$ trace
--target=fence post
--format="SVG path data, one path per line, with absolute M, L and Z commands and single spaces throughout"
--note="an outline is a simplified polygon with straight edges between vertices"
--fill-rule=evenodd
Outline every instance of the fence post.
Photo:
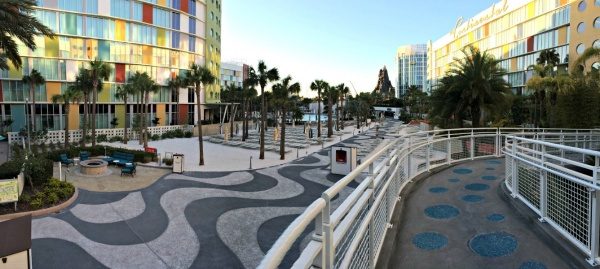
M 598 199 L 598 190 L 592 189 L 590 187 L 591 205 L 590 224 L 591 228 L 590 235 L 590 248 L 591 254 L 589 258 L 587 259 L 588 263 L 594 266 L 598 265 L 596 260 L 599 255 L 600 234 L 599 233 L 599 212 L 598 212 L 600 205 L 598 204 L 600 199 Z M 595 174 L 599 173 L 595 170 Z
M 331 224 L 330 215 L 330 203 L 331 199 L 328 195 L 324 193 L 322 197 L 325 201 L 325 205 L 322 210 L 321 217 L 321 223 L 322 233 L 321 235 L 323 247 L 322 248 L 322 269 L 329 269 L 334 268 L 335 247 L 333 243 L 333 228 Z
M 475 152 L 474 150 L 475 146 L 474 131 L 475 130 L 471 129 L 470 146 L 471 144 L 470 149 L 470 159 L 473 160 L 474 158 L 474 152 Z
M 546 221 L 547 213 L 547 208 L 548 198 L 547 200 L 548 190 L 547 192 L 548 186 L 547 171 L 543 168 L 542 168 L 539 175 L 540 179 L 540 210 L 541 216 L 539 219 L 540 222 L 544 222 Z M 546 157 L 546 149 L 545 145 L 541 145 L 541 163 L 542 167 L 545 167 Z
M 431 164 L 431 157 L 430 159 L 431 151 L 431 143 L 433 142 L 429 141 L 428 142 L 426 150 L 426 169 L 429 173 L 430 170 Z M 429 140 L 429 138 L 427 139 Z
M 563 159 L 565 158 L 565 154 L 564 149 L 561 148 L 560 151 L 561 156 L 561 160 L 560 164 L 563 165 L 564 165 L 564 163 Z M 565 145 L 564 140 L 564 135 L 562 133 L 563 131 L 561 130 L 560 140 L 560 144 L 563 145 Z
M 446 160 L 448 165 L 449 165 L 451 161 L 452 149 L 452 144 L 450 132 L 448 130 L 447 139 L 448 137 L 447 144 L 447 160 Z
M 512 176 L 512 197 L 516 199 L 518 192 L 518 180 L 517 175 L 518 177 L 518 171 L 516 159 L 515 160 L 516 154 L 516 140 L 517 139 L 513 138 L 511 148 L 511 153 L 512 155 L 511 160 L 512 164 L 511 166 L 512 172 L 511 170 Z M 506 145 L 508 145 L 508 136 L 506 139 Z
M 496 130 L 495 145 L 495 149 L 496 157 L 500 157 L 501 153 L 500 146 L 501 145 L 500 140 L 500 128 L 497 128 Z
M 369 249 L 368 253 L 369 257 L 369 268 L 375 268 L 375 252 L 374 254 L 375 248 L 375 229 L 374 225 L 376 216 L 374 213 L 369 221 Z M 375 198 L 375 176 L 372 172 L 373 162 L 369 167 L 370 180 L 369 184 L 368 189 L 371 190 L 371 194 L 369 198 L 369 208 L 372 208 Z M 371 209 L 373 210 L 378 211 L 375 209 Z

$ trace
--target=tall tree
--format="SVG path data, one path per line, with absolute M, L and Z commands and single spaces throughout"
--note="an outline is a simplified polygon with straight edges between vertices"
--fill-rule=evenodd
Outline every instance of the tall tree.
M 22 79 L 23 83 L 29 85 L 29 98 L 31 102 L 30 105 L 30 123 L 33 131 L 36 131 L 35 116 L 35 107 L 36 103 L 35 92 L 35 87 L 39 85 L 43 85 L 45 82 L 45 78 L 36 69 L 32 69 L 29 75 L 24 75 Z
M 88 127 L 89 117 L 89 98 L 92 87 L 93 87 L 91 82 L 90 73 L 88 69 L 80 68 L 74 82 L 74 83 L 68 86 L 71 89 L 80 92 L 83 97 L 83 111 L 84 113 L 82 121 L 82 139 L 80 140 L 81 146 L 85 146 L 86 138 L 88 134 L 88 130 L 89 126 Z
M 316 91 L 317 93 L 317 101 L 318 105 L 317 110 L 317 135 L 320 139 L 321 135 L 321 96 L 322 92 L 330 85 L 328 83 L 322 80 L 316 80 L 311 83 L 310 87 L 312 91 Z
M 273 82 L 279 80 L 279 73 L 277 68 L 268 69 L 267 65 L 261 60 L 259 62 L 256 70 L 250 66 L 249 72 L 249 76 L 248 81 L 251 85 L 257 86 L 256 85 L 260 86 L 261 92 L 261 112 L 260 135 L 260 152 L 259 159 L 264 159 L 265 143 L 265 137 L 266 123 L 267 117 L 265 93 L 264 89 L 269 82 Z
M 20 40 L 28 49 L 35 50 L 37 46 L 33 37 L 40 35 L 44 35 L 54 39 L 54 34 L 51 29 L 40 22 L 33 16 L 34 12 L 34 8 L 37 4 L 37 0 L 2 0 L 0 3 L 0 35 L 0 70 L 9 70 L 8 59 L 16 69 L 22 68 L 22 59 L 19 53 L 18 44 L 13 38 Z
M 497 113 L 498 108 L 505 107 L 505 103 L 509 100 L 508 96 L 512 94 L 509 89 L 509 86 L 503 77 L 507 72 L 500 67 L 499 61 L 487 52 L 482 52 L 478 49 L 472 46 L 468 46 L 462 50 L 464 54 L 463 58 L 457 60 L 452 66 L 447 75 L 457 77 L 451 81 L 457 89 L 462 89 L 461 96 L 463 101 L 469 109 L 472 121 L 472 126 L 476 128 L 482 126 L 482 115 L 484 111 L 491 113 Z
M 54 104 L 63 103 L 63 111 L 65 116 L 64 137 L 64 144 L 65 148 L 69 148 L 69 122 L 70 104 L 78 104 L 81 100 L 83 96 L 81 92 L 73 88 L 68 88 L 65 92 L 61 94 L 56 94 L 52 96 L 52 101 Z
M 141 138 L 145 149 L 148 145 L 148 123 L 149 125 L 148 113 L 151 111 L 148 107 L 149 103 L 149 99 L 150 93 L 155 93 L 160 89 L 159 87 L 146 72 L 142 73 L 138 71 L 130 78 L 130 82 L 135 91 L 141 94 L 142 104 L 142 119 L 141 124 L 142 134 L 143 134 Z
M 341 120 L 339 116 L 338 119 L 338 127 L 340 124 L 340 119 L 341 121 L 341 128 L 343 131 L 344 127 L 344 123 L 345 113 L 344 108 L 345 104 L 344 104 L 350 91 L 348 87 L 343 83 L 337 86 L 337 87 L 339 94 L 339 99 L 340 107 L 339 112 L 340 110 Z
M 324 92 L 327 98 L 327 103 L 328 107 L 327 112 L 328 117 L 327 122 L 327 138 L 331 138 L 333 134 L 333 109 L 334 101 L 338 99 L 338 87 L 334 86 L 329 86 L 329 85 L 325 88 Z
M 167 86 L 175 96 L 176 97 L 176 101 L 177 111 L 179 111 L 179 94 L 180 90 L 184 85 L 185 84 L 183 80 L 184 79 L 177 75 L 174 75 L 174 76 L 168 79 L 167 82 Z M 177 115 L 175 118 L 175 124 L 177 125 L 181 124 L 179 122 L 179 118 Z
M 247 79 L 243 83 L 242 95 L 243 99 L 243 107 L 244 115 L 243 124 L 242 141 L 244 141 L 248 138 L 249 132 L 249 118 L 251 114 L 252 108 L 253 103 L 257 96 L 257 92 L 254 85 L 252 85 L 252 82 Z
M 199 164 L 200 166 L 204 165 L 204 159 L 202 125 L 202 116 L 203 114 L 201 110 L 201 92 L 216 81 L 216 77 L 213 75 L 209 69 L 203 66 L 198 65 L 194 63 L 191 65 L 190 70 L 187 71 L 185 81 L 186 79 L 186 84 L 194 87 L 196 93 L 197 111 L 198 121 L 199 147 L 199 153 L 200 157 Z
M 118 99 L 122 99 L 124 101 L 125 109 L 124 135 L 123 139 L 123 143 L 126 144 L 128 143 L 128 126 L 130 121 L 128 116 L 127 118 L 128 102 L 129 96 L 131 96 L 135 94 L 135 90 L 131 83 L 126 83 L 128 84 L 124 84 L 117 87 L 117 90 L 115 95 Z
M 96 130 L 97 124 L 96 117 L 97 107 L 96 102 L 97 104 L 98 93 L 101 89 L 101 85 L 102 81 L 108 80 L 112 69 L 110 65 L 100 60 L 97 59 L 90 62 L 90 68 L 89 70 L 93 88 L 92 89 L 92 116 L 91 120 L 92 136 L 92 146 L 95 146 L 96 142 Z
M 560 62 L 559 54 L 557 53 L 555 49 L 545 49 L 540 52 L 540 54 L 536 60 L 536 64 L 546 66 L 550 65 L 553 66 L 557 66 Z
M 285 143 L 286 121 L 286 117 L 289 110 L 291 108 L 296 104 L 293 97 L 298 95 L 301 89 L 299 83 L 292 83 L 292 78 L 289 76 L 285 78 L 279 83 L 272 86 L 273 94 L 274 105 L 281 111 L 282 117 L 281 131 L 280 148 L 280 160 L 285 160 Z

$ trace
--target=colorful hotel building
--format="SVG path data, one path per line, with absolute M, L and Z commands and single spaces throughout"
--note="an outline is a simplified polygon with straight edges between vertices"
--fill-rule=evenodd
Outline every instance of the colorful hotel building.
M 506 79 L 512 86 L 514 92 L 519 93 L 523 92 L 527 79 L 532 76 L 532 71 L 527 71 L 528 67 L 535 64 L 540 52 L 545 49 L 554 49 L 559 55 L 561 68 L 565 68 L 575 61 L 584 50 L 592 46 L 600 47 L 600 0 L 503 0 L 472 18 L 468 20 L 459 19 L 454 30 L 437 40 L 428 44 L 428 85 L 430 89 L 436 85 L 437 81 L 446 74 L 455 58 L 463 57 L 461 49 L 469 45 L 474 46 L 482 50 L 486 50 L 501 61 L 501 66 L 509 72 Z M 593 61 L 587 69 L 599 66 L 598 62 Z
M 23 62 L 23 69 L 0 70 L 0 116 L 1 122 L 11 118 L 13 122 L 7 131 L 18 131 L 26 126 L 26 115 L 25 102 L 29 95 L 29 87 L 21 82 L 21 78 L 33 69 L 37 70 L 46 78 L 46 83 L 36 88 L 36 127 L 51 130 L 64 130 L 64 119 L 68 116 L 70 129 L 79 129 L 83 106 L 71 105 L 69 115 L 65 115 L 63 106 L 51 103 L 52 96 L 63 92 L 74 80 L 80 67 L 89 68 L 89 60 L 99 59 L 110 64 L 113 70 L 109 80 L 105 82 L 98 98 L 97 128 L 112 128 L 111 121 L 117 119 L 116 128 L 123 128 L 136 112 L 134 106 L 125 107 L 123 101 L 115 97 L 116 89 L 119 84 L 125 83 L 130 74 L 137 71 L 148 73 L 161 87 L 160 91 L 151 96 L 151 118 L 159 118 L 159 125 L 193 124 L 195 120 L 195 103 L 199 101 L 205 105 L 204 118 L 211 117 L 210 106 L 220 102 L 220 87 L 219 82 L 205 90 L 201 100 L 196 100 L 194 92 L 183 87 L 177 97 L 165 86 L 167 79 L 177 74 L 182 76 L 193 62 L 211 68 L 215 77 L 220 78 L 221 0 L 38 0 L 35 16 L 57 34 L 54 39 L 41 36 L 36 38 L 37 48 L 34 52 L 20 45 Z

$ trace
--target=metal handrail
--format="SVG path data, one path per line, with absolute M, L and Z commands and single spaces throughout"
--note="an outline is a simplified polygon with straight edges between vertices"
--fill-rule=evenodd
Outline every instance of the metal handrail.
M 276 268 L 286 254 L 292 244 L 298 239 L 309 223 L 315 221 L 315 234 L 311 243 L 311 255 L 301 255 L 301 260 L 297 260 L 293 267 L 303 268 L 313 264 L 323 268 L 333 268 L 336 246 L 347 232 L 350 221 L 356 217 L 356 212 L 349 214 L 356 202 L 367 193 L 373 197 L 369 201 L 370 208 L 360 225 L 360 234 L 365 229 L 364 224 L 373 225 L 374 210 L 378 209 L 380 198 L 384 195 L 398 195 L 408 181 L 421 173 L 438 166 L 465 160 L 471 160 L 504 154 L 506 150 L 499 150 L 503 142 L 509 147 L 516 147 L 508 143 L 509 139 L 524 143 L 539 142 L 522 136 L 560 139 L 556 142 L 583 142 L 578 138 L 582 136 L 591 141 L 592 136 L 600 136 L 600 130 L 592 129 L 546 129 L 524 128 L 459 128 L 451 129 L 413 132 L 400 136 L 365 159 L 356 169 L 323 192 L 322 196 L 307 208 L 304 213 L 295 219 L 279 238 L 262 261 L 259 268 Z M 364 180 L 334 211 L 331 207 L 331 200 L 353 181 L 365 172 L 369 173 Z M 478 139 L 494 137 L 494 152 L 482 154 L 473 150 Z M 430 154 L 435 144 L 446 147 L 446 161 L 431 163 Z M 347 252 L 338 254 L 345 255 L 342 262 L 347 263 L 358 246 L 361 236 L 355 233 Z M 465 149 L 463 144 L 458 144 L 464 156 L 454 157 L 453 141 L 465 142 L 469 140 L 470 150 Z M 544 142 L 543 147 L 553 147 L 565 151 L 572 151 L 578 148 L 548 142 Z M 422 153 L 425 149 L 425 167 L 413 162 L 414 156 Z M 403 175 L 407 178 L 392 187 L 392 177 Z M 597 152 L 582 150 L 581 154 L 600 156 Z M 371 260 L 378 255 L 379 250 L 372 249 Z M 313 256 L 318 244 L 321 258 Z M 576 136 L 575 140 L 564 140 L 565 136 Z M 392 176 L 383 177 L 382 171 Z M 377 160 L 383 161 L 375 167 Z M 393 210 L 395 203 L 389 207 Z M 375 266 L 372 260 L 370 265 Z

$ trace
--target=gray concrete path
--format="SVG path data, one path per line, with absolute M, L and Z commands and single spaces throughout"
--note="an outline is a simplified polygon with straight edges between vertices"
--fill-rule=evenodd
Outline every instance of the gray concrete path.
M 463 269 L 474 268 L 512 268 L 516 269 L 535 268 L 569 268 L 568 264 L 556 255 L 553 249 L 533 233 L 526 222 L 518 215 L 514 213 L 502 198 L 505 194 L 499 189 L 504 180 L 504 159 L 498 160 L 483 160 L 466 163 L 445 170 L 419 182 L 406 201 L 396 241 L 397 247 L 390 261 L 390 268 L 459 268 Z

